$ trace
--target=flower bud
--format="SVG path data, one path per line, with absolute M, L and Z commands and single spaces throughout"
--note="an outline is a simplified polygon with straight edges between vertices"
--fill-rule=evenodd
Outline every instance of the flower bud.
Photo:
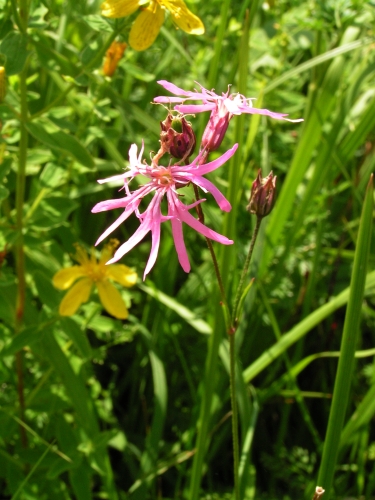
M 209 121 L 205 129 L 203 134 L 202 139 L 201 149 L 204 149 L 210 152 L 217 150 L 220 146 L 222 142 L 226 132 L 228 128 L 229 122 L 232 116 L 229 112 L 222 112 L 218 109 L 214 109 L 211 113 Z
M 276 178 L 271 171 L 268 177 L 262 178 L 261 171 L 260 169 L 256 178 L 252 185 L 251 193 L 249 203 L 247 210 L 261 218 L 267 216 L 271 211 L 275 202 L 276 190 Z
M 186 159 L 193 153 L 196 143 L 195 135 L 190 122 L 189 122 L 182 116 L 175 117 L 169 113 L 167 117 L 163 122 L 160 122 L 161 128 L 160 140 L 162 151 L 171 154 L 174 158 L 181 159 Z
M 2 66 L 0 66 L 0 103 L 2 103 L 5 97 L 6 93 L 6 77 L 5 68 Z
M 110 77 L 114 74 L 119 62 L 123 56 L 125 50 L 128 44 L 115 41 L 114 40 L 106 53 L 103 64 L 103 74 Z

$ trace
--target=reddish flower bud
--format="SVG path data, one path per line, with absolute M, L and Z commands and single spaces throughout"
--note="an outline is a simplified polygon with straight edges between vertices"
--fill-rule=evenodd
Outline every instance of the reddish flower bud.
M 267 216 L 271 211 L 275 202 L 276 190 L 276 178 L 271 171 L 267 177 L 263 178 L 262 177 L 260 169 L 256 178 L 252 185 L 251 193 L 249 203 L 247 210 L 261 218 Z
M 193 153 L 196 143 L 195 135 L 190 122 L 189 122 L 182 116 L 175 117 L 169 113 L 167 117 L 163 122 L 160 122 L 161 128 L 160 140 L 162 151 L 171 154 L 174 158 L 181 159 L 186 159 Z
M 205 149 L 210 152 L 217 150 L 220 146 L 222 142 L 228 127 L 230 119 L 233 117 L 222 105 L 221 107 L 217 106 L 211 113 L 209 121 L 204 131 L 202 138 L 202 142 L 201 149 Z

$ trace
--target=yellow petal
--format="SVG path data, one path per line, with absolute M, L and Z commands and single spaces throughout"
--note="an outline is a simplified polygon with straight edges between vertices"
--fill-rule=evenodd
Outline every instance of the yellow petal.
M 83 276 L 86 274 L 83 267 L 79 266 L 73 266 L 61 270 L 56 273 L 53 277 L 52 281 L 54 286 L 59 289 L 64 290 L 68 289 L 78 278 Z
M 118 290 L 108 281 L 102 281 L 96 283 L 100 299 L 103 305 L 107 312 L 116 318 L 121 319 L 126 319 L 128 316 L 128 311 L 124 302 Z
M 106 17 L 113 18 L 118 18 L 128 16 L 137 10 L 139 6 L 149 2 L 149 0 L 107 0 L 101 4 L 102 15 Z
M 187 7 L 183 0 L 158 0 L 160 4 L 170 11 L 172 18 L 179 28 L 186 32 L 186 33 L 198 35 L 204 34 L 205 30 L 204 26 L 200 18 L 193 14 Z
M 122 264 L 116 264 L 112 265 L 107 265 L 107 277 L 117 282 L 126 287 L 130 287 L 135 285 L 137 280 L 137 273 L 131 269 L 127 266 Z
M 149 7 L 139 14 L 132 26 L 129 36 L 129 44 L 134 50 L 141 51 L 145 50 L 152 45 L 156 38 L 164 21 L 164 12 L 158 4 L 154 4 Z
M 88 298 L 89 298 L 92 286 L 92 281 L 88 278 L 83 278 L 76 283 L 67 293 L 64 297 L 60 305 L 59 310 L 60 315 L 65 316 L 70 316 L 75 313 L 82 303 L 87 302 Z

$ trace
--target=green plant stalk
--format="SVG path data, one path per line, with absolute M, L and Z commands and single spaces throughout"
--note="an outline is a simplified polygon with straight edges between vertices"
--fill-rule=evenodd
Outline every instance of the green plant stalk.
M 196 452 L 194 456 L 190 482 L 190 488 L 188 496 L 189 500 L 198 500 L 204 459 L 208 444 L 208 440 L 209 426 L 211 418 L 211 411 L 212 401 L 216 383 L 219 347 L 222 339 L 223 332 L 223 328 L 222 314 L 219 307 L 214 307 L 213 332 L 209 339 L 208 346 L 208 351 L 206 361 L 202 400 L 198 424 L 198 431 L 196 445 Z M 219 294 L 215 288 L 212 299 L 212 304 L 216 305 L 219 301 Z
M 27 65 L 19 76 L 20 88 L 20 102 L 21 104 L 20 127 L 19 161 L 18 166 L 16 192 L 16 225 L 17 239 L 15 247 L 16 263 L 16 271 L 18 282 L 16 305 L 15 330 L 15 334 L 19 333 L 22 327 L 24 315 L 26 289 L 25 270 L 24 238 L 23 233 L 24 224 L 23 219 L 23 212 L 25 193 L 25 180 L 28 140 L 28 134 L 26 124 L 28 117 L 27 92 L 27 86 L 26 82 L 27 74 Z M 24 395 L 22 357 L 22 351 L 17 351 L 16 356 L 17 386 L 20 408 L 20 414 L 21 420 L 24 420 L 25 406 Z M 23 446 L 27 447 L 27 436 L 24 428 L 21 425 L 20 430 L 21 441 Z
M 244 282 L 247 275 L 253 252 L 258 234 L 262 220 L 262 217 L 257 216 L 256 224 L 254 230 L 250 244 L 249 249 L 242 272 L 236 294 L 235 299 L 233 306 L 233 310 L 232 323 L 235 326 L 238 321 L 238 312 L 239 314 L 238 308 L 243 290 Z
M 208 88 L 210 89 L 214 87 L 217 82 L 217 77 L 218 73 L 221 54 L 225 32 L 228 21 L 228 17 L 230 4 L 230 0 L 224 0 L 221 5 L 220 18 L 221 21 L 217 31 L 214 49 L 214 56 L 211 62 L 209 71 L 208 80 Z
M 348 305 L 345 319 L 341 349 L 334 389 L 333 397 L 328 426 L 318 478 L 318 482 L 326 491 L 324 499 L 328 500 L 330 496 L 338 453 L 341 433 L 347 408 L 356 348 L 359 330 L 360 317 L 365 285 L 367 263 L 370 249 L 373 205 L 373 176 L 371 175 L 367 190 L 362 212 L 354 260 Z
M 229 343 L 230 365 L 230 392 L 231 396 L 232 418 L 232 430 L 233 452 L 234 480 L 234 496 L 235 500 L 240 500 L 239 468 L 239 449 L 238 426 L 238 411 L 236 395 L 236 386 L 235 353 L 235 330 L 233 333 L 229 332 Z
M 16 24 L 20 31 L 23 32 L 23 29 L 22 22 L 19 15 L 17 7 L 17 1 L 15 0 L 11 0 L 11 6 L 15 24 Z
M 14 494 L 11 498 L 11 500 L 15 500 L 20 497 L 20 495 L 22 492 L 24 488 L 43 460 L 48 453 L 51 449 L 53 445 L 53 443 L 51 443 L 49 447 L 44 451 L 26 477 L 21 483 Z
M 26 33 L 28 24 L 29 10 L 28 0 L 19 0 L 19 14 L 20 26 L 19 26 L 23 33 Z
M 218 353 L 222 337 L 222 330 L 220 326 L 223 324 L 219 307 L 215 307 L 215 312 L 213 326 L 213 331 L 208 344 L 208 352 L 206 360 L 206 365 L 204 385 L 204 393 L 200 413 L 196 446 L 197 451 L 194 457 L 190 485 L 189 500 L 197 500 L 199 496 L 199 492 L 202 473 L 203 462 L 207 447 L 207 439 L 211 414 L 211 409 L 212 399 L 215 387 L 215 379 L 214 375 L 217 371 Z M 224 312 L 226 331 L 229 331 L 229 316 L 225 291 L 220 272 L 216 256 L 211 242 L 207 237 L 206 240 L 213 262 L 215 273 L 218 283 L 221 301 L 224 307 Z M 197 211 L 200 222 L 204 223 L 204 216 L 200 205 L 197 205 Z M 231 393 L 235 399 L 235 378 L 231 378 Z M 217 292 L 215 290 L 213 300 L 213 304 L 217 304 L 218 300 Z M 199 195 L 198 188 L 194 185 L 195 197 L 199 201 Z M 238 462 L 234 472 L 235 476 L 237 471 L 237 492 L 238 490 Z M 238 434 L 236 431 L 237 439 L 237 457 L 238 455 Z M 236 404 L 234 412 L 236 414 Z M 236 478 L 235 480 L 235 490 L 236 488 Z M 236 429 L 239 428 L 237 423 Z
M 206 237 L 206 242 L 213 262 L 215 273 L 217 279 L 220 292 L 221 298 L 222 303 L 225 308 L 228 309 L 227 301 L 224 287 L 218 263 L 214 249 L 212 243 L 210 239 Z M 201 205 L 199 203 L 196 208 L 198 215 L 199 221 L 204 225 L 204 216 Z M 193 185 L 195 197 L 197 201 L 200 199 L 198 188 L 196 185 Z M 229 324 L 226 324 L 227 329 L 229 326 Z M 226 318 L 230 316 L 225 314 Z

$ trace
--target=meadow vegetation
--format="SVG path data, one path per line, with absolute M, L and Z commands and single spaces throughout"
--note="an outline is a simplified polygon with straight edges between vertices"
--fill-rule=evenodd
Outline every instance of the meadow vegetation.
M 0 0 L 0 498 L 16 500 L 120 499 L 253 500 L 311 500 L 317 484 L 326 490 L 324 498 L 375 499 L 375 291 L 372 172 L 375 168 L 375 2 L 362 0 L 196 0 L 186 3 L 194 17 L 177 18 L 173 9 L 147 31 L 132 28 L 134 22 L 164 13 L 165 0 L 138 6 L 126 17 L 103 17 L 99 1 Z M 226 196 L 232 210 L 222 211 L 211 194 L 199 190 L 205 226 L 235 242 L 230 246 L 212 242 L 230 311 L 258 217 L 247 210 L 252 185 L 259 172 L 277 175 L 277 197 L 271 213 L 263 218 L 236 314 L 230 318 L 218 286 L 211 254 L 203 235 L 184 223 L 184 238 L 191 269 L 187 274 L 179 263 L 171 221 L 163 222 L 157 261 L 142 280 L 152 245 L 149 233 L 116 263 L 104 266 L 116 243 L 124 244 L 137 230 L 140 221 L 136 211 L 94 250 L 95 241 L 121 215 L 121 209 L 90 212 L 101 201 L 126 197 L 122 182 L 96 182 L 126 172 L 131 144 L 144 145 L 143 157 L 149 163 L 160 147 L 160 125 L 174 105 L 152 103 L 156 96 L 173 96 L 156 82 L 169 81 L 186 91 L 213 89 L 220 96 L 229 90 L 254 99 L 251 105 L 305 121 L 289 122 L 253 113 L 232 117 L 220 147 L 211 149 L 209 161 L 216 161 L 237 143 L 238 147 L 227 162 L 205 176 Z M 209 112 L 187 115 L 197 139 L 196 159 Z M 193 187 L 186 183 L 175 196 L 186 205 L 195 203 Z M 238 463 L 233 445 L 233 399 L 235 403 L 234 434 L 239 436 Z M 134 192 L 148 180 L 137 176 L 128 187 Z M 163 166 L 178 161 L 165 154 Z M 189 213 L 197 219 L 203 215 L 192 208 Z M 168 209 L 165 199 L 160 204 L 164 216 Z M 143 46 L 159 30 L 154 43 Z M 138 209 L 143 213 L 151 197 Z

